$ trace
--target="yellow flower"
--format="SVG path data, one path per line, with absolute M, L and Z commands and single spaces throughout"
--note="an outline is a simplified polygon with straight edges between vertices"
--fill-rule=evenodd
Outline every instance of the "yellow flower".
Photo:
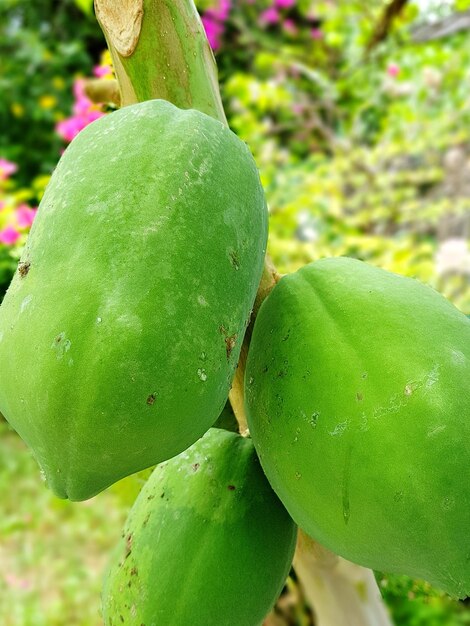
M 14 102 L 11 106 L 11 111 L 14 116 L 18 118 L 21 118 L 24 114 L 24 107 L 22 104 Z
M 107 49 L 101 54 L 100 61 L 100 65 L 104 65 L 103 66 L 107 65 L 112 66 L 112 58 L 110 53 L 108 49 Z
M 61 90 L 65 88 L 65 82 L 63 78 L 59 76 L 55 76 L 52 81 L 52 83 L 53 87 L 57 90 Z
M 55 97 L 51 95 L 47 94 L 40 97 L 38 103 L 39 101 L 39 106 L 43 109 L 50 109 L 54 107 L 57 103 L 57 101 Z

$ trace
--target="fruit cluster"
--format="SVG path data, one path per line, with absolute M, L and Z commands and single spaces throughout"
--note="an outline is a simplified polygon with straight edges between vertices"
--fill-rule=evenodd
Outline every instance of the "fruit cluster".
M 246 407 L 251 438 L 213 427 L 226 402 L 262 273 L 267 237 L 267 210 L 256 166 L 246 146 L 221 123 L 195 110 L 182 111 L 165 101 L 152 100 L 116 111 L 88 126 L 67 148 L 45 194 L 17 272 L 0 309 L 0 410 L 32 449 L 49 485 L 59 497 L 82 501 L 127 475 L 160 462 L 134 505 L 106 576 L 103 598 L 105 624 L 176 624 L 257 626 L 273 604 L 282 587 L 293 557 L 297 525 L 330 549 L 364 566 L 423 577 L 460 598 L 470 593 L 470 482 L 468 478 L 470 429 L 470 321 L 436 292 L 414 281 L 345 258 L 322 260 L 281 279 L 263 303 L 254 322 L 245 375 Z

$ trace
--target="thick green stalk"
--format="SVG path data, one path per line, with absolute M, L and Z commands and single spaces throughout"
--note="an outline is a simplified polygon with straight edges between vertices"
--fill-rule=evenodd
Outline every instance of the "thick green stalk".
M 120 86 L 122 106 L 157 98 L 166 99 L 182 109 L 192 108 L 197 109 L 227 124 L 220 96 L 215 60 L 193 0 L 105 0 L 95 0 L 96 15 L 106 37 Z

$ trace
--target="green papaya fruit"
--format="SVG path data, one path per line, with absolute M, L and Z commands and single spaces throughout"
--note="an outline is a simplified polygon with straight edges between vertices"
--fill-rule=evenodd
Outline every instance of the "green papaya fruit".
M 56 495 L 73 500 L 87 499 L 122 477 L 176 455 L 197 440 L 215 421 L 225 403 L 262 270 L 267 234 L 266 205 L 256 166 L 247 146 L 219 122 L 195 110 L 180 110 L 167 102 L 156 100 L 130 106 L 105 116 L 84 129 L 65 151 L 46 190 L 17 272 L 0 308 L 0 410 L 31 448 Z
M 187 451 L 157 467 L 139 495 L 128 517 L 120 543 L 116 548 L 105 576 L 103 591 L 103 613 L 106 626 L 144 624 L 148 626 L 258 626 L 277 599 L 289 571 L 295 545 L 296 526 L 272 490 L 262 471 L 251 440 L 221 429 L 211 429 Z
M 430 287 L 346 257 L 318 261 L 281 280 L 262 305 L 255 323 L 246 369 L 245 388 L 249 427 L 263 467 L 272 486 L 297 524 L 323 545 L 350 560 L 371 568 L 423 578 L 459 598 L 470 593 L 470 320 Z

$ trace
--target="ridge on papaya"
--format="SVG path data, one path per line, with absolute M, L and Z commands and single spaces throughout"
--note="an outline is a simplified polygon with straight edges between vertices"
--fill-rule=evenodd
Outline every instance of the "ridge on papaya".
M 181 110 L 166 101 L 154 100 L 122 108 L 92 123 L 80 133 L 63 154 L 47 188 L 15 276 L 0 308 L 0 411 L 31 448 L 51 488 L 59 497 L 77 500 L 88 499 L 122 477 L 165 460 L 185 450 L 213 425 L 226 401 L 262 272 L 267 240 L 267 208 L 256 165 L 246 145 L 220 122 L 196 110 Z

